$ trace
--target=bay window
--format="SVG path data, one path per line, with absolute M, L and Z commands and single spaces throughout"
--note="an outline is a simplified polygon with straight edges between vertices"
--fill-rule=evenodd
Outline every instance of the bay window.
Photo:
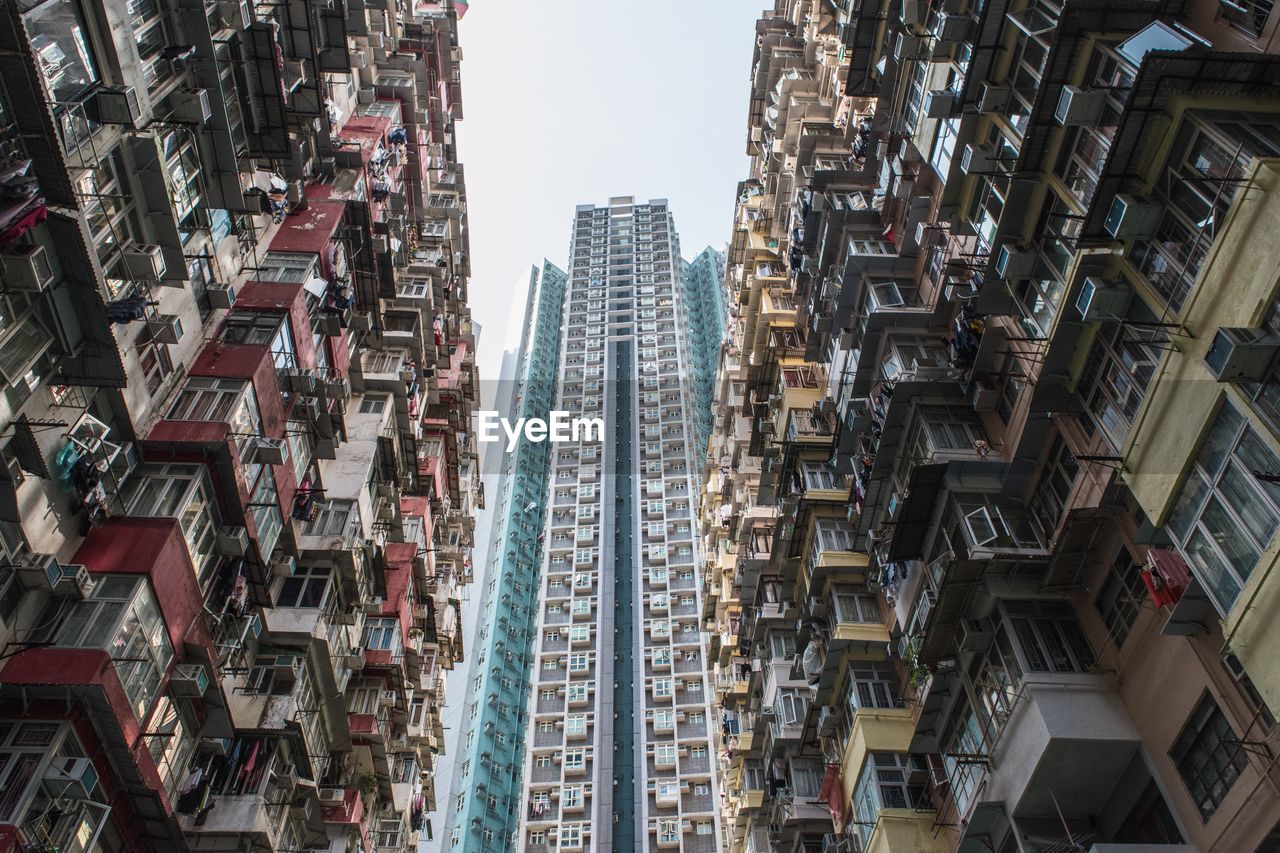
M 173 652 L 165 626 L 148 581 L 143 577 L 127 575 L 104 575 L 99 577 L 90 597 L 76 603 L 56 631 L 52 641 L 55 646 L 99 649 L 107 651 L 116 665 L 116 672 L 137 718 L 144 719 L 156 698 L 162 676 L 173 658 Z

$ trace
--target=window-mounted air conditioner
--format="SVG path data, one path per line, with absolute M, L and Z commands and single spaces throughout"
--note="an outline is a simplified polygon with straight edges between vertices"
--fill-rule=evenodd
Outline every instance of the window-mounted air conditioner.
M 1012 95 L 1012 88 L 1007 85 L 1002 85 L 988 81 L 981 84 L 977 107 L 979 113 L 985 114 L 1003 111 L 1008 108 Z
M 1280 349 L 1280 337 L 1275 332 L 1265 329 L 1223 327 L 1219 328 L 1205 357 L 1205 363 L 1216 379 L 1231 382 L 1256 382 L 1265 378 Z
M 1163 211 L 1162 205 L 1155 201 L 1140 199 L 1131 195 L 1117 194 L 1104 221 L 1104 227 L 1109 234 L 1118 239 L 1146 239 L 1154 235 Z
M 1035 250 L 1008 243 L 1004 243 L 997 250 L 994 269 L 997 277 L 1006 280 L 1019 280 L 1029 278 L 1033 272 L 1037 258 Z
M 1101 118 L 1107 95 L 1105 91 L 1086 89 L 1066 84 L 1062 89 L 1054 113 L 1054 117 L 1057 123 L 1066 126 L 1095 125 Z
M 171 692 L 176 696 L 186 698 L 202 698 L 209 686 L 210 681 L 207 669 L 202 664 L 184 664 L 176 666 L 169 681 Z
M 1122 282 L 1108 282 L 1096 277 L 1085 277 L 1076 305 L 1083 320 L 1089 322 L 1108 320 L 1116 321 L 1124 320 L 1133 294 L 1128 285 Z
M 948 118 L 955 114 L 960 100 L 959 94 L 952 90 L 945 89 L 926 92 L 923 108 L 925 115 L 929 118 Z
M 995 151 L 990 145 L 965 144 L 961 158 L 961 171 L 965 174 L 983 173 L 992 171 L 997 163 Z

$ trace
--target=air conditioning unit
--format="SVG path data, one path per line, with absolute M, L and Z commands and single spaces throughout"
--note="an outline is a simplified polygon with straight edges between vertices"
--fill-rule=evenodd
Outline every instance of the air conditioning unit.
M 53 280 L 53 272 L 43 247 L 38 245 L 23 245 L 13 247 L 0 255 L 3 260 L 3 286 L 8 289 L 41 292 L 45 290 Z
M 183 330 L 180 318 L 175 315 L 165 314 L 159 314 L 154 317 L 147 319 L 147 327 L 154 342 L 164 344 L 177 344 Z
M 54 757 L 43 778 L 44 786 L 53 799 L 89 800 L 93 795 L 98 781 L 98 774 L 91 760 L 87 758 L 76 758 Z
M 216 537 L 216 548 L 219 554 L 226 556 L 234 556 L 243 557 L 248 553 L 250 540 L 245 526 L 224 526 L 219 528 Z
M 181 121 L 202 124 L 209 122 L 212 116 L 211 106 L 207 89 L 201 88 L 184 88 L 174 93 L 174 115 Z
M 366 614 L 378 615 L 381 611 L 383 606 L 383 598 L 380 596 L 372 596 L 363 602 L 363 609 Z
M 1219 327 L 1204 361 L 1217 380 L 1232 382 L 1256 382 L 1265 378 L 1280 349 L 1280 336 L 1267 329 Z
M 293 411 L 299 414 L 304 414 L 313 421 L 318 421 L 324 411 L 319 398 L 314 396 L 304 396 L 296 399 Z
M 173 695 L 185 698 L 202 698 L 209 686 L 210 681 L 207 669 L 202 664 L 184 664 L 176 666 L 170 678 L 170 688 Z
M 1014 281 L 1029 278 L 1033 273 L 1037 258 L 1037 254 L 1034 250 L 1008 243 L 1004 243 L 997 250 L 994 269 L 997 277 L 1009 281 Z
M 302 671 L 304 662 L 303 657 L 296 655 L 278 655 L 274 660 L 272 667 L 273 683 L 278 684 L 293 684 Z
M 1162 205 L 1156 201 L 1144 200 L 1127 194 L 1117 194 L 1104 221 L 1104 227 L 1111 236 L 1121 240 L 1134 239 L 1147 239 L 1154 235 L 1163 211 Z
M 985 114 L 1004 111 L 1010 103 L 1012 95 L 1012 87 L 987 81 L 982 83 L 977 106 L 979 113 Z
M 1122 282 L 1107 282 L 1096 277 L 1086 277 L 1076 304 L 1083 320 L 1089 322 L 1108 320 L 1116 321 L 1124 320 L 1133 294 L 1128 285 Z
M 992 171 L 997 166 L 997 159 L 994 149 L 989 145 L 965 144 L 961 159 L 961 171 L 965 174 L 983 173 Z
M 940 42 L 953 43 L 963 41 L 968 33 L 973 19 L 966 14 L 959 14 L 942 12 L 939 16 L 936 32 Z
M 961 96 L 955 91 L 945 89 L 927 92 L 924 99 L 924 113 L 929 118 L 948 118 L 955 114 Z
M 323 787 L 318 790 L 318 798 L 321 804 L 326 805 L 342 805 L 345 792 L 343 788 L 337 787 Z
M 209 301 L 213 308 L 218 309 L 229 309 L 233 307 L 235 302 L 236 294 L 234 287 L 228 283 L 214 283 L 206 290 Z
M 372 104 L 376 98 L 376 93 L 374 88 L 370 86 L 360 88 L 357 94 L 357 100 L 359 104 Z
M 372 236 L 372 246 L 375 253 L 385 253 L 389 251 L 389 241 L 387 235 L 381 234 L 377 234 Z
M 895 44 L 894 57 L 899 63 L 920 58 L 925 52 L 926 44 L 924 38 L 903 33 L 899 33 Z
M 277 577 L 284 578 L 291 577 L 296 574 L 297 568 L 297 561 L 295 557 L 291 556 L 287 556 L 272 561 L 271 566 L 272 574 Z
M 351 649 L 345 657 L 345 662 L 347 667 L 354 670 L 364 669 L 365 663 L 365 657 L 363 648 L 356 647 Z
M 259 464 L 270 465 L 283 465 L 287 458 L 287 445 L 285 439 L 280 439 L 264 437 L 259 437 L 254 442 L 254 461 Z
M 993 632 L 989 624 L 981 620 L 974 619 L 961 620 L 957 629 L 956 638 L 959 648 L 964 651 L 981 651 L 989 646 L 993 638 Z
M 122 262 L 125 272 L 131 279 L 142 280 L 160 280 L 165 273 L 166 269 L 161 247 L 157 245 L 146 245 L 134 244 L 122 253 Z
M 368 56 L 366 50 L 360 50 L 352 51 L 350 55 L 352 64 L 356 69 L 363 69 L 367 67 L 368 63 Z
M 102 124 L 122 125 L 136 127 L 141 119 L 140 105 L 134 88 L 127 86 L 105 86 L 99 88 L 85 106 L 90 117 Z
M 1066 84 L 1062 89 L 1054 113 L 1054 117 L 1058 124 L 1066 126 L 1095 125 L 1100 120 L 1105 106 L 1107 93 L 1101 90 L 1090 90 Z
M 56 597 L 65 598 L 86 599 L 92 591 L 94 584 L 93 578 L 86 566 L 79 564 L 61 564 L 58 578 L 53 584 L 51 592 Z
M 987 412 L 994 411 L 998 407 L 1001 394 L 1000 389 L 979 382 L 974 385 L 971 395 L 971 402 L 974 409 L 979 412 Z

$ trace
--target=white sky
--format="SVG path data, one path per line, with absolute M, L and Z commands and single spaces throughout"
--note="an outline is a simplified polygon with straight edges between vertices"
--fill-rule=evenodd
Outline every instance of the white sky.
M 508 317 L 512 282 L 544 258 L 565 265 L 575 205 L 585 203 L 604 204 L 611 195 L 669 199 L 687 260 L 709 244 L 721 249 L 730 235 L 736 184 L 747 176 L 745 133 L 754 24 L 766 2 L 759 0 L 473 0 L 460 29 L 464 118 L 458 125 L 458 154 L 466 169 L 472 263 L 470 299 L 473 315 L 482 327 L 478 361 L 482 380 L 496 378 Z

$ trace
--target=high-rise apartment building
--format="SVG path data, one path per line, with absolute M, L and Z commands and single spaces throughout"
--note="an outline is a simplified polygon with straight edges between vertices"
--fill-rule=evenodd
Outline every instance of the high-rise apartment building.
M 692 261 L 685 263 L 683 276 L 685 315 L 690 328 L 687 373 L 690 386 L 695 433 L 694 459 L 700 459 L 707 445 L 713 422 L 712 405 L 720 345 L 724 342 L 727 325 L 727 294 L 725 288 L 725 254 L 708 246 Z
M 554 409 L 605 422 L 603 439 L 544 445 L 550 452 L 550 484 L 537 500 L 549 514 L 540 532 L 545 550 L 531 665 L 532 679 L 517 849 L 623 851 L 660 849 L 717 850 L 718 799 L 712 752 L 712 719 L 701 628 L 701 600 L 696 523 L 697 498 L 693 400 L 687 377 L 689 352 L 707 343 L 694 340 L 687 312 L 678 237 L 665 199 L 642 203 L 625 196 L 600 207 L 580 206 L 574 220 Z
M 20 0 L 0 8 L 0 382 L 0 641 L 0 851 L 180 851 L 412 851 L 433 823 L 436 763 L 446 747 L 440 713 L 446 674 L 463 656 L 458 603 L 471 572 L 472 515 L 482 499 L 470 422 L 478 391 L 470 310 L 466 186 L 453 135 L 462 111 L 456 14 L 452 0 L 385 3 L 237 0 Z
M 504 441 L 487 447 L 486 473 L 498 472 L 498 485 L 485 579 L 471 656 L 471 679 L 461 717 L 443 850 L 504 851 L 514 848 L 522 799 L 521 785 L 540 593 L 549 479 L 554 445 L 531 441 L 522 434 L 512 452 L 506 452 Z M 496 410 L 514 424 L 521 418 L 548 418 L 556 398 L 567 274 L 550 263 L 530 271 L 520 329 L 505 357 L 496 388 Z
M 1280 850 L 1275 764 L 1280 675 L 1275 609 L 1280 538 L 1280 258 L 1273 234 L 1280 202 L 1280 64 L 1273 41 L 1280 20 L 1271 3 L 905 0 L 777 0 L 758 22 L 746 140 L 753 170 L 741 186 L 728 262 L 733 332 L 721 358 L 702 523 L 716 693 L 727 715 L 720 740 L 726 846 L 749 851 L 991 852 Z

